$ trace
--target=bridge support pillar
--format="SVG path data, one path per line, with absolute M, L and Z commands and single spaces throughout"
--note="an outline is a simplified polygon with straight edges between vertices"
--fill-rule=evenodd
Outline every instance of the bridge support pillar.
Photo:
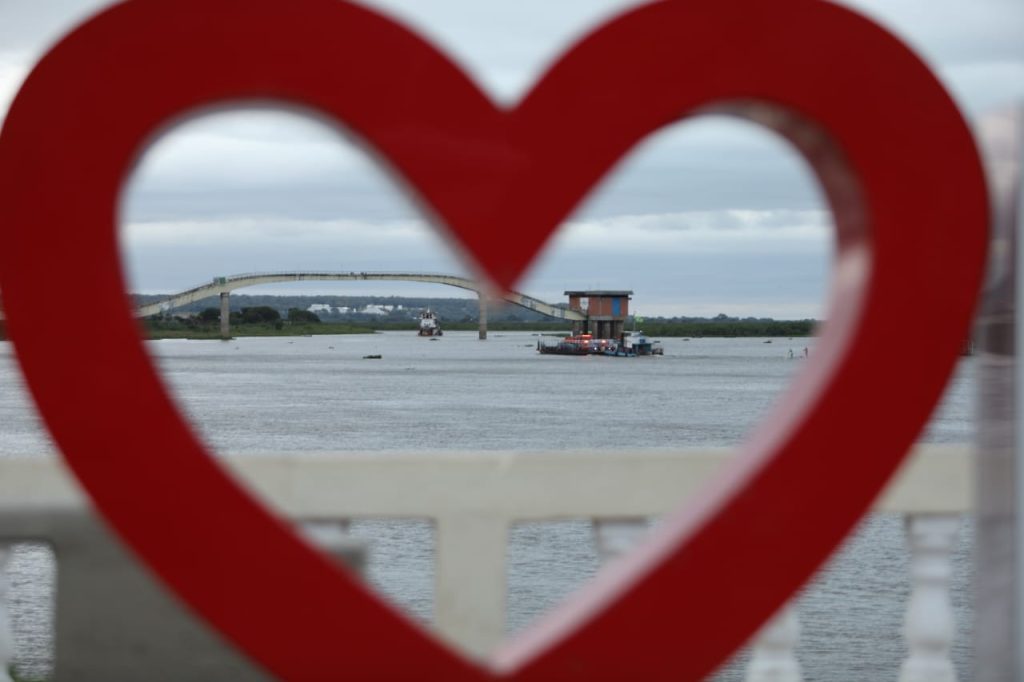
M 228 340 L 231 338 L 230 331 L 230 308 L 229 304 L 230 292 L 222 292 L 220 295 L 220 335 L 222 340 Z
M 480 295 L 478 301 L 479 299 L 479 340 L 487 340 L 487 304 L 485 296 Z

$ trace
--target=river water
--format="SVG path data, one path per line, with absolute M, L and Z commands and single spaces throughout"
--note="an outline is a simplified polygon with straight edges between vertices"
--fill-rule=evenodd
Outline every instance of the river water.
M 636 449 L 736 444 L 805 362 L 804 349 L 813 356 L 813 339 L 664 339 L 664 357 L 629 359 L 537 355 L 535 335 L 494 332 L 485 344 L 473 332 L 449 332 L 436 341 L 397 331 L 372 335 L 237 339 L 229 342 L 172 340 L 149 342 L 149 347 L 183 410 L 215 451 L 234 454 L 288 452 L 451 449 L 462 450 Z M 909 588 L 901 517 L 875 514 L 799 597 L 803 632 L 799 653 L 806 681 L 837 682 L 895 680 L 905 653 L 900 634 Z M 590 524 L 580 521 L 516 526 L 509 539 L 508 629 L 517 631 L 593 575 L 598 567 Z M 352 532 L 370 541 L 369 581 L 416 617 L 427 620 L 432 608 L 432 529 L 427 523 L 366 520 L 353 523 Z M 19 670 L 36 677 L 51 669 L 51 599 L 53 563 L 46 549 L 19 546 L 12 561 L 10 607 L 16 631 Z M 54 451 L 29 404 L 8 343 L 0 343 L 0 456 L 34 454 L 51 457 Z M 923 440 L 931 442 L 963 442 L 973 438 L 973 360 L 965 357 Z M 962 544 L 956 556 L 953 592 L 958 628 L 954 659 L 961 680 L 970 680 L 970 522 L 965 518 Z M 715 679 L 742 680 L 742 668 L 734 662 Z

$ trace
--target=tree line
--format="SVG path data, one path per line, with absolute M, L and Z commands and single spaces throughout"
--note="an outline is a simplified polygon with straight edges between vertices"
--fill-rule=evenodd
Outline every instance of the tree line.
M 442 327 L 446 330 L 475 330 L 478 325 L 478 310 L 473 300 L 460 299 L 411 299 L 390 296 L 389 303 L 403 306 L 400 314 L 377 316 L 372 315 L 324 316 L 295 305 L 286 308 L 271 304 L 245 305 L 231 310 L 229 319 L 232 329 L 265 330 L 269 333 L 345 333 L 416 329 L 418 325 L 418 311 L 427 307 L 438 312 Z M 654 317 L 627 319 L 625 329 L 641 329 L 651 337 L 795 337 L 813 335 L 819 322 L 813 319 L 793 320 L 748 317 L 742 318 L 720 314 L 713 317 Z M 201 332 L 212 336 L 219 329 L 220 311 L 217 307 L 206 306 L 196 309 L 194 305 L 190 316 L 188 308 L 151 318 L 144 323 L 149 330 L 163 334 L 182 332 Z M 552 333 L 568 333 L 571 324 L 563 320 L 554 320 L 512 306 L 502 315 L 489 315 L 488 328 L 493 331 L 534 331 Z M 288 304 L 318 297 L 249 297 L 232 295 L 232 303 L 248 302 L 252 298 Z M 439 311 L 447 308 L 438 301 L 458 303 L 457 307 L 446 309 L 458 316 L 447 316 Z M 426 303 L 420 307 L 410 305 L 413 301 Z
M 269 306 L 252 306 L 229 312 L 229 321 L 231 326 L 246 325 L 269 325 L 281 330 L 287 324 L 320 324 L 321 320 L 318 315 L 307 310 L 292 308 L 287 311 L 286 316 L 282 316 L 276 308 Z M 220 326 L 220 309 L 213 307 L 206 307 L 194 315 L 160 315 L 154 316 L 149 320 L 155 324 L 168 324 L 173 322 L 185 327 L 191 327 Z
M 816 320 L 731 319 L 727 320 L 706 319 L 690 320 L 666 320 L 662 318 L 650 318 L 645 320 L 641 326 L 644 332 L 651 336 L 684 337 L 785 337 L 810 336 L 814 334 L 818 324 Z

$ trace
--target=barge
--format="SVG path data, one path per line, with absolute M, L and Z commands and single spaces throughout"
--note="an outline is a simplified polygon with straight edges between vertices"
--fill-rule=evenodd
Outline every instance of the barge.
M 624 334 L 620 340 L 608 339 L 596 339 L 590 334 L 582 334 L 570 336 L 560 339 L 556 344 L 545 344 L 541 340 L 537 340 L 537 351 L 542 354 L 571 355 L 603 355 L 613 357 L 632 357 L 658 355 L 663 355 L 663 349 L 659 341 L 649 339 L 643 332 L 633 332 L 628 336 Z
M 538 340 L 536 349 L 542 354 L 571 355 L 596 355 L 603 354 L 607 351 L 615 349 L 617 345 L 614 340 L 602 339 L 594 339 L 591 334 L 579 334 L 560 339 L 556 344 L 550 345 Z

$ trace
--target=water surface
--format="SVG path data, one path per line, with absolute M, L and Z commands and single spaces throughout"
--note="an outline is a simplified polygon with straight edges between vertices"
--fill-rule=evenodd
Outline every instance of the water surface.
M 664 339 L 665 357 L 631 359 L 537 355 L 535 335 L 499 331 L 482 343 L 471 332 L 449 332 L 435 341 L 399 331 L 372 335 L 286 338 L 241 338 L 229 342 L 172 340 L 149 342 L 150 349 L 182 409 L 215 452 L 236 454 L 392 450 L 623 450 L 736 445 L 803 366 L 804 347 L 814 356 L 811 339 Z M 901 517 L 874 514 L 799 600 L 804 632 L 799 652 L 807 680 L 834 682 L 895 679 L 905 653 L 899 632 L 909 590 Z M 518 525 L 509 536 L 509 630 L 520 629 L 595 573 L 599 567 L 589 523 L 569 522 Z M 353 532 L 371 541 L 370 581 L 417 617 L 428 621 L 432 608 L 432 527 L 426 522 L 365 520 L 353 523 Z M 19 667 L 32 675 L 48 671 L 51 620 L 46 592 L 52 582 L 52 562 L 42 550 L 21 548 L 13 561 L 10 606 L 18 634 Z M 32 454 L 51 457 L 54 451 L 27 399 L 7 343 L 0 344 L 0 456 Z M 962 361 L 945 400 L 922 439 L 933 442 L 964 442 L 972 437 L 973 360 Z M 955 658 L 961 680 L 970 679 L 969 549 L 971 532 L 968 525 L 956 561 L 954 598 L 959 622 Z M 720 676 L 723 681 L 743 679 L 735 665 Z M 750 580 L 757 580 L 757 566 L 750 566 Z

